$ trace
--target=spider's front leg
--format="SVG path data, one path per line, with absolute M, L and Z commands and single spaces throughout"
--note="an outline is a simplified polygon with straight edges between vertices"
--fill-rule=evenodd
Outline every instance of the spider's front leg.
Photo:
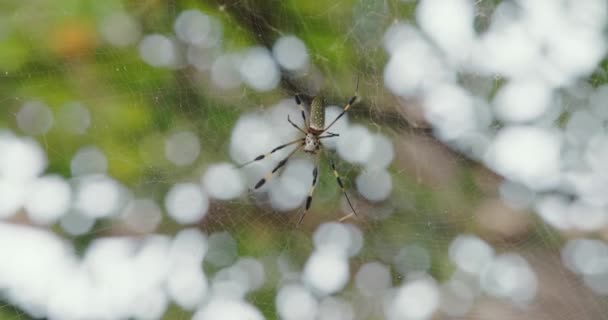
M 269 153 L 263 154 L 258 156 L 252 160 L 236 167 L 239 168 L 239 169 L 250 164 L 254 162 L 263 160 L 264 159 L 274 153 L 286 147 L 294 144 L 299 142 L 303 142 L 305 140 L 301 138 L 294 141 L 289 142 L 274 148 Z
M 340 188 L 347 201 L 352 212 L 347 215 L 348 216 L 342 217 L 339 221 L 341 222 L 353 216 L 353 215 L 357 216 L 357 213 L 353 206 L 351 201 L 344 187 L 343 183 L 339 174 L 332 159 L 328 157 L 333 173 Z
M 310 207 L 314 190 L 315 189 L 318 177 L 318 166 L 317 164 L 313 170 L 313 178 L 312 185 L 309 191 L 306 202 L 306 209 L 307 211 Z
M 285 165 L 291 156 L 295 153 L 302 148 L 303 144 L 302 144 L 292 151 L 274 167 L 272 171 L 268 173 L 265 177 L 259 180 L 254 187 L 254 189 L 258 189 L 271 179 L 278 170 Z
M 311 187 L 309 190 L 306 202 L 305 210 L 301 216 L 298 222 L 299 226 L 301 222 L 305 216 L 309 209 L 311 204 L 312 198 L 318 179 L 318 159 L 319 155 L 317 153 L 316 157 L 315 164 L 312 175 L 313 175 L 313 179 Z

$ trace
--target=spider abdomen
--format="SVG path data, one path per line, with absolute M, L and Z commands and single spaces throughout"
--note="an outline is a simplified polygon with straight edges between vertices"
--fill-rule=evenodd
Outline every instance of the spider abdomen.
M 323 103 L 323 99 L 320 95 L 312 99 L 310 110 L 310 124 L 308 130 L 310 133 L 319 134 L 324 131 L 325 121 L 325 115 Z

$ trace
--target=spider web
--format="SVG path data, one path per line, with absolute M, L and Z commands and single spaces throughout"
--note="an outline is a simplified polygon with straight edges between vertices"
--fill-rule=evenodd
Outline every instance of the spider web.
M 385 74 L 391 57 L 385 48 L 387 30 L 401 23 L 417 24 L 415 2 L 355 0 L 326 4 L 303 1 L 231 1 L 227 2 L 167 1 L 138 3 L 114 1 L 100 3 L 72 1 L 56 4 L 8 2 L 0 59 L 0 99 L 8 112 L 0 115 L 0 124 L 21 140 L 32 135 L 49 160 L 43 174 L 60 174 L 75 191 L 85 178 L 74 173 L 74 162 L 83 147 L 94 147 L 93 156 L 85 159 L 85 173 L 106 176 L 122 188 L 116 210 L 94 221 L 91 229 L 71 234 L 58 218 L 50 223 L 38 223 L 25 208 L 5 218 L 12 225 L 25 225 L 64 239 L 82 260 L 100 238 L 138 239 L 143 249 L 155 233 L 171 239 L 187 228 L 203 231 L 209 247 L 203 266 L 210 288 L 202 302 L 186 310 L 165 296 L 166 310 L 156 315 L 166 319 L 189 319 L 198 308 L 217 318 L 257 317 L 257 313 L 222 314 L 219 307 L 210 308 L 212 295 L 227 292 L 231 299 L 250 303 L 269 319 L 299 317 L 282 313 L 278 296 L 283 295 L 299 303 L 309 298 L 285 293 L 289 285 L 301 285 L 312 297 L 319 319 L 348 319 L 417 318 L 402 296 L 431 294 L 427 300 L 413 300 L 425 306 L 441 298 L 430 314 L 423 311 L 419 319 L 460 317 L 468 319 L 599 319 L 605 314 L 605 300 L 601 292 L 606 272 L 591 272 L 599 284 L 594 292 L 579 268 L 567 264 L 563 247 L 569 239 L 604 237 L 605 226 L 592 231 L 562 230 L 536 214 L 534 205 L 508 206 L 508 196 L 552 194 L 572 196 L 569 190 L 533 192 L 520 181 L 506 182 L 501 175 L 492 171 L 472 145 L 444 138 L 438 124 L 425 118 L 424 99 L 420 94 L 396 94 L 386 87 Z M 372 170 L 367 163 L 349 160 L 362 146 L 331 147 L 320 159 L 320 178 L 311 209 L 299 227 L 296 223 L 303 212 L 303 197 L 288 210 L 278 209 L 268 189 L 250 190 L 289 150 L 275 154 L 267 161 L 238 173 L 244 176 L 243 193 L 225 200 L 212 196 L 204 177 L 213 165 L 243 163 L 240 152 L 265 130 L 280 132 L 277 136 L 262 136 L 269 142 L 287 143 L 297 133 L 283 117 L 289 113 L 294 121 L 301 119 L 292 97 L 296 94 L 325 96 L 326 104 L 341 108 L 356 91 L 360 98 L 344 119 L 350 128 L 362 125 L 367 135 L 386 136 L 395 155 L 386 170 L 390 177 L 390 195 L 375 202 L 356 184 L 359 178 Z M 335 160 L 358 215 L 346 221 L 352 248 L 359 233 L 361 244 L 347 260 L 350 267 L 343 289 L 327 294 L 302 278 L 308 262 L 326 240 L 330 245 L 344 230 L 332 223 L 351 212 L 327 163 L 327 156 Z M 252 48 L 266 48 L 269 56 L 278 39 L 293 35 L 304 43 L 309 57 L 305 70 L 280 70 L 278 81 L 267 90 L 230 67 L 245 58 Z M 175 22 L 184 11 L 195 9 L 220 25 L 219 46 L 206 48 L 197 67 L 187 59 L 189 46 L 176 35 Z M 202 184 L 209 197 L 209 207 L 200 221 L 179 224 L 164 205 L 171 188 L 180 183 Z M 481 278 L 462 270 L 457 243 L 481 244 L 491 248 L 494 259 Z M 263 267 L 265 282 L 240 294 L 224 287 L 230 281 L 253 282 L 233 275 L 240 260 L 250 256 Z M 455 81 L 471 92 L 486 90 L 490 101 L 505 83 L 503 76 L 462 72 Z M 0 319 L 24 319 L 48 316 L 47 310 L 16 298 L 9 287 L 7 292 Z M 487 31 L 499 1 L 475 1 L 475 26 L 478 32 Z M 235 140 L 238 123 L 249 116 L 276 127 L 245 133 L 251 141 Z M 167 140 L 175 133 L 190 133 L 175 140 L 183 143 L 193 135 L 200 152 L 191 144 L 176 147 L 182 158 L 166 159 Z M 74 125 L 85 118 L 65 118 L 63 110 L 86 110 L 90 123 L 81 134 Z M 527 296 L 530 289 L 508 277 L 524 277 L 531 272 L 535 282 L 533 298 L 522 302 L 515 295 Z M 605 71 L 598 67 L 584 84 L 597 87 L 604 83 Z M 145 212 L 130 221 L 125 211 L 133 199 L 145 200 L 136 212 Z M 307 167 L 306 179 L 311 179 L 308 157 L 300 153 L 288 162 Z M 225 54 L 235 54 L 218 70 L 214 80 L 212 64 Z M 165 37 L 143 51 L 144 38 L 155 34 Z M 507 124 L 497 120 L 487 128 L 494 135 Z M 29 114 L 22 110 L 33 101 L 43 104 Z M 276 145 L 262 143 L 253 149 L 259 154 Z M 103 29 L 126 23 L 118 34 Z M 145 318 L 146 313 L 134 312 L 122 317 Z M 143 54 L 167 49 L 171 52 L 156 56 Z M 44 110 L 50 110 L 53 119 L 47 130 L 48 120 Z M 564 109 L 562 123 L 573 113 Z M 350 131 L 344 130 L 338 139 L 347 139 Z M 602 252 L 602 245 L 595 242 L 590 246 Z M 498 284 L 478 284 L 484 281 L 506 281 Z M 289 183 L 277 176 L 272 183 Z M 310 180 L 292 182 L 310 186 Z M 453 304 L 468 306 L 463 312 Z M 575 84 L 559 90 L 568 90 L 581 85 Z M 384 275 L 390 279 L 382 288 Z M 19 238 L 11 246 L 19 248 Z M 481 259 L 473 253 L 470 260 Z

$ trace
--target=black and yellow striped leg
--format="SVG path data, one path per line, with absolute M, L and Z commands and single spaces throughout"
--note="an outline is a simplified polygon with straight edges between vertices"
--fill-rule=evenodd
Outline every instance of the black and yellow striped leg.
M 313 193 L 316 186 L 318 175 L 318 166 L 314 166 L 316 167 L 313 170 L 313 179 L 311 188 L 310 188 L 306 202 L 306 210 L 308 210 L 309 209 L 311 204 L 312 198 Z
M 316 163 L 315 166 L 313 170 L 313 178 L 311 187 L 309 190 L 308 195 L 306 201 L 305 210 L 301 216 L 298 222 L 298 226 L 299 225 L 308 211 L 311 205 L 312 199 L 313 194 L 318 180 L 318 166 Z
M 357 99 L 357 95 L 353 95 L 355 96 L 351 97 L 347 104 L 343 107 L 343 111 L 322 131 L 324 132 L 326 131 L 338 121 L 350 108 L 356 101 Z
M 267 182 L 271 180 L 275 173 L 282 167 L 286 164 L 290 157 L 302 147 L 302 144 L 292 151 L 274 167 L 272 171 L 268 173 L 265 177 L 259 180 L 254 187 L 256 189 L 260 188 L 262 186 Z
M 309 126 L 307 121 L 305 109 L 301 99 L 299 96 L 300 95 L 295 95 L 295 99 L 297 104 L 301 111 L 301 115 L 303 120 L 304 120 L 305 127 L 307 127 Z
M 293 122 L 291 121 L 289 115 L 287 117 L 289 123 L 295 128 L 304 134 L 308 134 L 307 133 L 304 129 L 301 128 Z
M 344 186 L 339 174 L 336 169 L 335 165 L 332 159 L 330 157 L 329 161 L 333 171 L 333 173 L 339 186 L 349 205 L 352 211 L 350 214 L 340 219 L 339 221 L 343 221 L 349 218 L 353 215 L 357 215 L 356 210 L 355 210 L 349 197 L 345 190 Z
M 294 144 L 299 142 L 303 142 L 305 140 L 302 138 L 299 139 L 282 145 L 281 145 L 273 149 L 268 153 L 257 156 L 257 157 L 250 161 L 240 165 L 236 168 L 241 168 L 254 162 L 262 160 L 269 156 L 275 152 L 280 150 L 286 147 Z

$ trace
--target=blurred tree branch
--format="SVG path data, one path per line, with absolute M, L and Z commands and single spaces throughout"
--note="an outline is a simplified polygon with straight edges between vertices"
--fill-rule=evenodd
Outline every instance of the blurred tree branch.
M 214 4 L 222 11 L 227 13 L 261 45 L 272 51 L 272 47 L 276 39 L 282 34 L 284 26 L 280 25 L 276 20 L 287 21 L 293 21 L 297 19 L 291 16 L 285 5 L 281 1 L 273 0 L 214 0 Z M 382 88 L 374 88 L 378 95 L 371 101 L 362 96 L 358 103 L 356 108 L 351 109 L 350 113 L 355 117 L 364 117 L 381 128 L 388 128 L 397 132 L 419 135 L 430 138 L 438 144 L 445 147 L 446 145 L 434 136 L 432 128 L 422 119 L 413 120 L 404 109 L 418 108 L 413 101 L 405 100 L 394 96 L 385 90 L 381 82 L 374 82 Z M 282 71 L 280 85 L 282 89 L 290 94 L 310 92 L 306 82 L 299 80 L 295 80 L 286 73 Z M 478 163 L 467 155 L 458 152 L 450 148 L 445 148 L 457 158 L 463 159 L 467 162 Z M 328 92 L 329 96 L 327 100 L 335 102 L 342 101 L 345 97 L 332 97 L 332 92 Z M 383 68 L 376 68 L 376 70 L 383 70 Z M 376 75 L 381 79 L 383 75 Z M 362 83 L 367 81 L 362 79 Z

